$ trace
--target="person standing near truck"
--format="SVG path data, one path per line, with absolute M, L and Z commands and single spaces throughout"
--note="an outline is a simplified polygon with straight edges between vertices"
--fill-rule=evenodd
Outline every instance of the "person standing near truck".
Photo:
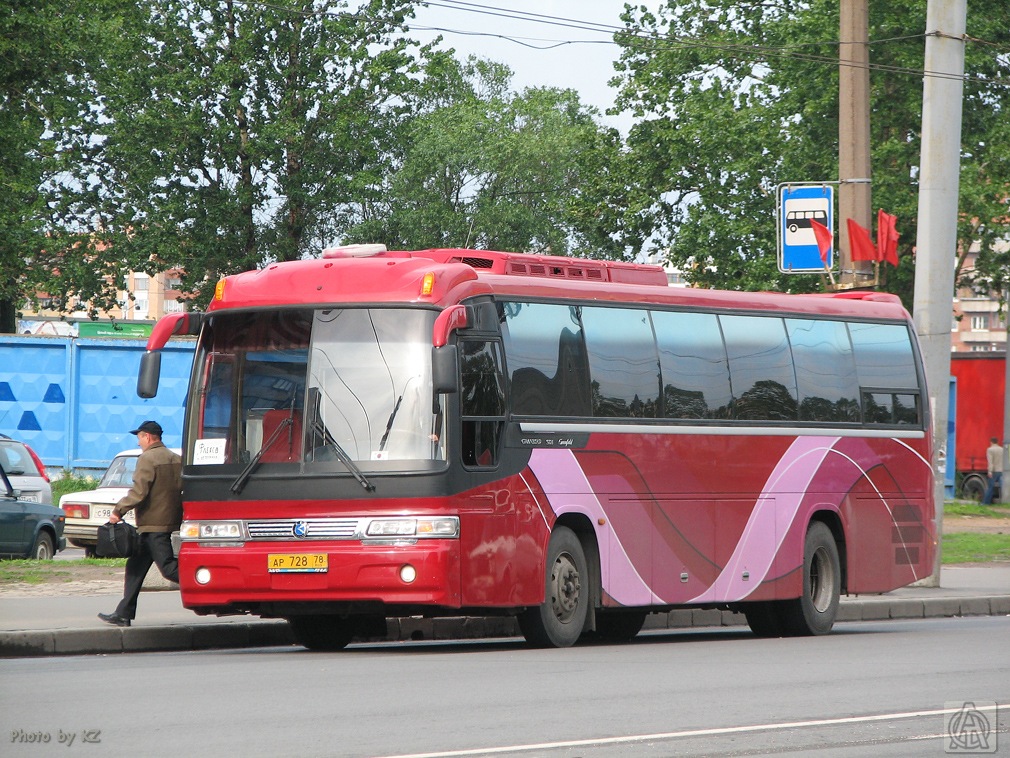
M 998 438 L 992 436 L 990 445 L 986 451 L 988 480 L 986 490 L 981 504 L 987 505 L 992 504 L 993 495 L 996 487 L 1001 487 L 1003 466 L 1003 448 L 1000 444 Z

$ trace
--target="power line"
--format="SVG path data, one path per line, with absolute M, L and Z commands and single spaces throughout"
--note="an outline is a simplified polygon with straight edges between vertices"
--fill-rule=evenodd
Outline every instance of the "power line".
M 749 44 L 735 45 L 694 38 L 679 38 L 664 34 L 646 34 L 640 30 L 595 22 L 584 22 L 572 19 L 485 5 L 464 0 L 429 0 L 424 5 L 491 16 L 584 30 L 609 33 L 629 40 L 700 48 L 724 52 L 736 58 L 749 57 L 753 54 L 771 57 L 790 58 L 833 66 L 861 66 L 839 60 L 835 57 L 794 52 L 807 47 L 839 46 L 840 42 L 832 40 L 780 46 L 769 46 Z M 869 70 L 920 77 L 934 77 L 1008 86 L 987 78 L 968 75 L 960 76 L 914 68 L 875 63 L 870 63 L 866 66 Z M 924 38 L 931 35 L 923 33 L 869 41 L 870 46 Z M 507 35 L 473 32 L 467 33 L 474 36 L 482 35 L 512 41 L 530 47 L 534 46 Z M 590 42 L 570 40 L 561 41 L 555 40 L 552 46 L 564 44 L 586 44 Z M 452 30 L 435 27 L 423 27 L 427 30 L 456 33 Z M 966 42 L 984 43 L 976 38 L 964 37 Z M 621 44 L 617 39 L 611 39 L 610 44 Z
M 480 4 L 463 0 L 426 0 L 425 6 L 472 13 L 478 15 L 522 21 L 611 35 L 607 40 L 546 39 L 414 24 L 406 22 L 406 29 L 476 37 L 485 37 L 507 41 L 535 50 L 548 50 L 570 45 L 593 44 L 611 44 L 642 49 L 648 45 L 695 48 L 721 52 L 731 57 L 746 60 L 754 57 L 785 58 L 829 66 L 863 67 L 871 71 L 926 78 L 959 79 L 963 81 L 1005 87 L 1010 84 L 971 74 L 959 75 L 880 63 L 861 64 L 840 60 L 836 57 L 800 52 L 803 48 L 841 45 L 838 41 L 830 40 L 779 46 L 758 45 L 750 43 L 733 44 L 696 38 L 680 37 L 659 33 L 648 33 L 643 30 Z M 264 0 L 236 0 L 239 4 L 267 8 L 281 12 L 305 16 L 320 15 L 363 21 L 379 20 L 364 14 L 341 11 L 290 8 L 273 4 Z M 868 45 L 878 45 L 924 38 L 935 32 L 871 40 Z M 998 44 L 966 36 L 963 41 L 991 46 L 1001 50 Z

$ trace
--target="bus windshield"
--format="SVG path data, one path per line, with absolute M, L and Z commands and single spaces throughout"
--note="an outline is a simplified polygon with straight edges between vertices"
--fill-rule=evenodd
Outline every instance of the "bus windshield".
M 309 465 L 317 469 L 398 468 L 382 462 L 444 461 L 443 415 L 434 411 L 431 372 L 431 333 L 436 312 L 413 309 L 333 308 L 214 314 L 207 320 L 196 359 L 198 368 L 191 401 L 199 412 L 192 415 L 186 463 L 193 465 L 280 463 Z

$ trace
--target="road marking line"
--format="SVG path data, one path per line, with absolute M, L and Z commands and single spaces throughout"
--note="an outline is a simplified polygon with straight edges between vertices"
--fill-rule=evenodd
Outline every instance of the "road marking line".
M 690 737 L 727 735 L 763 731 L 771 731 L 876 722 L 946 715 L 960 712 L 959 708 L 942 709 L 803 721 L 691 730 L 577 740 L 435 752 L 389 755 L 382 758 L 461 758 L 467 756 L 530 752 L 557 749 L 624 744 L 653 740 L 665 740 Z M 977 707 L 977 711 L 991 711 L 1010 708 L 1010 703 Z

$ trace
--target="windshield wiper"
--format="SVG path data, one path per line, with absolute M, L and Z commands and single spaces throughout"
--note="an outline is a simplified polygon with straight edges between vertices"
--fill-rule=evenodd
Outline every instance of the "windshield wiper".
M 276 441 L 279 437 L 281 432 L 293 426 L 294 422 L 292 417 L 283 418 L 270 436 L 232 483 L 230 491 L 235 494 L 239 494 L 242 490 L 253 472 L 257 467 L 263 455 Z
M 265 443 L 249 462 L 236 478 L 230 487 L 230 491 L 235 494 L 240 493 L 257 467 L 264 453 L 269 450 L 283 431 L 294 424 L 293 418 L 289 417 L 281 421 Z M 345 466 L 366 491 L 374 491 L 374 487 L 346 452 L 327 431 L 325 435 L 324 445 L 333 449 L 337 457 Z
M 369 492 L 374 491 L 375 488 L 345 450 L 333 437 L 320 419 L 315 419 L 313 423 L 313 444 L 317 436 L 323 441 L 323 448 L 331 448 L 340 462 L 346 467 L 364 489 Z
M 380 451 L 384 450 L 387 440 L 397 413 L 403 399 L 402 393 L 398 398 L 389 417 L 383 434 L 380 440 L 379 449 Z
M 375 487 L 371 483 L 365 476 L 361 470 L 337 441 L 327 435 L 330 438 L 324 443 L 324 447 L 328 447 L 332 448 L 339 461 L 343 463 L 350 472 L 364 489 L 369 492 L 374 491 Z

